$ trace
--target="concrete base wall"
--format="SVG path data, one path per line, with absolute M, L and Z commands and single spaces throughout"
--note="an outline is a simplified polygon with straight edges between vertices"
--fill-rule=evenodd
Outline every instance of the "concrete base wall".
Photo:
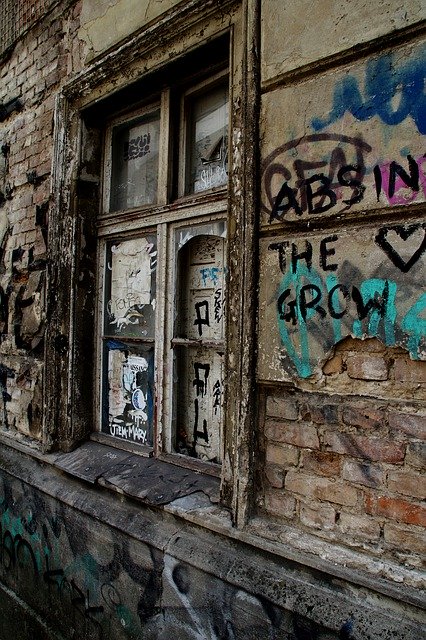
M 285 558 L 281 558 L 187 522 L 159 508 L 154 510 L 128 501 L 118 501 L 115 496 L 69 477 L 21 452 L 4 446 L 0 455 L 1 516 L 0 559 L 0 639 L 57 638 L 87 640 L 198 638 L 261 640 L 281 638 L 303 640 L 371 639 L 418 640 L 422 628 L 417 607 L 399 604 L 393 599 Z

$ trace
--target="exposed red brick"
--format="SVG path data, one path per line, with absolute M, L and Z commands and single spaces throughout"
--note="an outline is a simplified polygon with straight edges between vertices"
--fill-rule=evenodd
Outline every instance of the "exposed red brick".
M 308 403 L 302 404 L 300 408 L 301 416 L 303 420 L 310 421 L 320 424 L 335 423 L 338 421 L 338 409 L 337 405 L 325 404 L 320 404 L 318 400 L 313 400 Z
M 299 416 L 297 401 L 290 397 L 289 396 L 285 397 L 269 396 L 267 399 L 266 412 L 267 416 L 280 418 L 286 420 L 297 420 Z
M 388 485 L 389 489 L 397 493 L 422 499 L 426 499 L 426 481 L 425 477 L 420 475 L 417 473 L 410 472 L 402 470 L 388 472 Z
M 422 469 L 426 468 L 426 443 L 415 443 L 413 442 L 408 445 L 407 450 L 406 461 L 405 459 L 406 464 L 417 468 Z
M 299 458 L 299 450 L 296 448 L 289 445 L 284 445 L 284 446 L 268 443 L 266 450 L 266 461 L 270 463 L 279 465 L 285 468 L 289 466 L 297 465 Z
M 268 481 L 271 487 L 278 488 L 282 488 L 284 483 L 283 475 L 283 471 L 282 467 L 274 465 L 267 464 L 265 468 L 265 474 Z
M 404 549 L 412 553 L 420 553 L 423 557 L 426 547 L 426 531 L 422 528 L 410 528 L 391 523 L 385 523 L 384 528 L 384 538 L 387 543 L 392 545 L 399 549 Z
M 291 519 L 295 516 L 296 500 L 292 497 L 284 492 L 270 491 L 265 494 L 265 509 L 273 515 L 275 515 L 289 519 Z
M 283 442 L 301 447 L 319 449 L 319 441 L 316 429 L 311 425 L 294 422 L 290 423 L 267 420 L 265 427 L 265 434 L 268 439 L 277 442 Z
M 345 460 L 343 467 L 343 472 L 342 476 L 344 479 L 356 484 L 377 488 L 384 484 L 385 476 L 384 472 L 373 465 L 366 463 L 362 463 L 352 460 Z
M 388 362 L 381 356 L 375 356 L 364 354 L 355 354 L 357 355 L 348 356 L 346 360 L 346 367 L 347 373 L 350 378 L 364 380 L 382 381 L 388 379 Z
M 396 358 L 394 366 L 394 376 L 397 381 L 413 383 L 426 383 L 426 362 L 417 361 L 413 361 L 407 358 Z
M 407 414 L 399 412 L 389 412 L 389 426 L 394 431 L 400 431 L 408 435 L 421 439 L 426 440 L 426 414 Z
M 355 506 L 358 501 L 358 491 L 353 487 L 348 484 L 333 482 L 328 482 L 328 484 L 322 486 L 318 486 L 315 492 L 315 496 L 320 499 L 325 501 L 348 506 Z
M 400 499 L 387 496 L 379 496 L 375 499 L 370 496 L 365 499 L 365 509 L 368 514 L 381 516 L 408 524 L 418 525 L 426 527 L 426 509 L 420 505 Z
M 380 523 L 368 516 L 360 516 L 347 513 L 341 511 L 338 524 L 340 531 L 346 535 L 354 536 L 354 538 L 369 541 L 379 540 L 380 536 Z
M 405 453 L 405 445 L 401 443 L 391 442 L 378 438 L 371 438 L 349 434 L 339 433 L 333 431 L 324 433 L 324 443 L 335 452 L 349 455 L 356 458 L 392 463 L 403 462 Z
M 348 425 L 360 427 L 364 429 L 377 429 L 383 425 L 385 418 L 385 411 L 371 406 L 365 405 L 363 406 L 349 406 L 344 408 L 342 414 L 343 421 Z
M 320 486 L 325 486 L 327 480 L 322 477 L 312 476 L 304 474 L 297 470 L 291 470 L 286 474 L 285 483 L 286 490 L 308 497 L 315 497 L 317 490 Z
M 356 489 L 347 484 L 333 482 L 323 477 L 311 476 L 301 473 L 296 470 L 291 470 L 286 474 L 285 484 L 285 488 L 289 491 L 308 497 L 312 497 L 317 499 L 344 505 L 353 506 L 357 503 L 358 497 L 358 493 Z
M 301 466 L 306 470 L 322 476 L 335 477 L 339 476 L 341 465 L 341 456 L 337 454 L 329 452 L 311 451 L 302 451 Z
M 328 376 L 330 375 L 342 373 L 343 369 L 343 357 L 339 354 L 337 354 L 331 358 L 324 364 L 323 369 L 323 373 Z
M 309 505 L 301 502 L 300 509 L 300 520 L 302 524 L 308 527 L 324 530 L 332 530 L 335 525 L 335 510 L 331 505 L 327 505 L 320 503 L 316 503 L 310 500 Z

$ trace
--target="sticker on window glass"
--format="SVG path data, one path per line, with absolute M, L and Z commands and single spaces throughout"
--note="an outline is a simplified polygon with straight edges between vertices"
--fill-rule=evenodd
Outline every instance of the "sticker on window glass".
M 157 197 L 160 124 L 158 114 L 150 117 L 115 127 L 113 132 L 112 155 L 111 198 L 110 207 L 111 211 L 123 210 L 156 202 Z
M 225 185 L 227 181 L 228 129 L 228 92 L 226 87 L 221 87 L 193 100 L 189 126 L 190 132 L 188 144 L 189 150 L 189 165 L 187 169 L 187 192 L 197 192 Z
M 155 275 L 157 260 L 157 254 L 155 238 L 150 236 L 130 240 L 110 245 L 108 255 L 107 289 L 105 322 L 105 331 L 110 335 L 132 336 L 154 338 L 154 321 L 156 301 L 155 284 Z
M 180 382 L 176 387 L 177 399 L 176 451 L 182 454 L 187 455 L 211 462 L 220 462 L 220 438 L 222 419 L 223 373 L 222 355 L 211 350 L 181 348 L 176 350 L 176 358 L 175 362 L 177 377 Z
M 152 445 L 153 399 L 153 349 L 142 347 L 130 347 L 118 342 L 108 341 L 107 345 L 108 351 L 107 361 L 108 371 L 107 375 L 108 385 L 104 400 L 107 405 L 107 422 L 103 430 L 115 437 L 146 445 Z

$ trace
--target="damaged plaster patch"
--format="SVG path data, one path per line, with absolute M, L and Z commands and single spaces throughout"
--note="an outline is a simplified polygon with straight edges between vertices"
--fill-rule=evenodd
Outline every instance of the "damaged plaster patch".
M 177 4 L 177 0 L 157 0 L 153 2 L 149 0 L 102 0 L 98 2 L 93 0 L 83 0 L 79 38 L 83 40 L 91 51 L 94 57 L 134 32 L 135 23 L 142 27 Z

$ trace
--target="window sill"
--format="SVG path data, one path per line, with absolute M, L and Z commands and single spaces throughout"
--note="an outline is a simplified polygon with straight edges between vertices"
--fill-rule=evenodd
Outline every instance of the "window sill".
M 192 469 L 183 468 L 163 461 L 93 441 L 89 441 L 83 444 L 76 450 L 70 453 L 58 455 L 53 465 L 62 471 L 92 484 L 97 484 L 110 489 L 151 506 L 158 506 L 167 504 L 177 499 L 186 497 L 193 493 L 200 492 L 204 493 L 212 503 L 218 503 L 220 484 L 219 479 Z

